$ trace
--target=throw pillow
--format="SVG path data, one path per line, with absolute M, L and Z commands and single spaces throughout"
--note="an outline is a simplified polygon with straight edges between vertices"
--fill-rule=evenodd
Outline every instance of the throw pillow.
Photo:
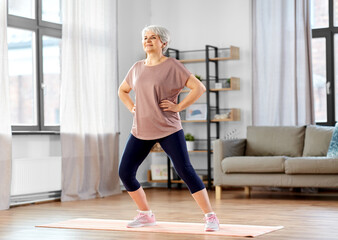
M 338 157 L 338 122 L 335 126 L 334 132 L 333 132 L 331 140 L 327 154 L 327 157 Z
M 232 156 L 244 156 L 245 151 L 246 141 L 245 139 L 226 139 L 228 140 L 223 140 L 223 156 L 224 158 Z
M 309 125 L 306 127 L 304 145 L 303 156 L 307 157 L 310 156 L 326 156 L 328 151 L 333 132 L 335 128 L 335 127 L 330 126 L 330 127 L 325 126 Z

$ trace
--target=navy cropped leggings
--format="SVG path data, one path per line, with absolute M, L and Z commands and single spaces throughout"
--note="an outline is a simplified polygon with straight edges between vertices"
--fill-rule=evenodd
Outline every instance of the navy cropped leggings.
M 183 130 L 181 130 L 166 137 L 153 140 L 142 140 L 135 137 L 131 134 L 130 135 L 123 153 L 119 169 L 119 175 L 127 191 L 135 191 L 139 189 L 140 185 L 136 178 L 136 173 L 138 168 L 147 156 L 155 143 L 158 142 L 170 158 L 177 173 L 184 181 L 192 194 L 205 188 L 203 183 L 196 173 L 190 162 Z

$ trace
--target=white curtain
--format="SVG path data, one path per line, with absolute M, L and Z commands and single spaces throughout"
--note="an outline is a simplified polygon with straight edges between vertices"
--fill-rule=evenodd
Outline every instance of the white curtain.
M 310 6 L 310 1 L 306 0 L 276 0 L 272 1 L 264 0 L 253 0 L 253 47 L 253 125 L 305 125 L 314 123 L 314 110 L 312 81 L 311 58 L 311 47 Z
M 121 193 L 118 172 L 118 107 L 117 86 L 118 82 L 117 61 L 117 0 L 63 0 L 63 9 L 62 50 L 61 118 L 62 171 L 62 201 L 81 200 Z
M 8 62 L 7 34 L 7 1 L 0 1 L 0 210 L 7 209 L 9 208 L 10 198 L 11 174 L 11 167 L 12 145 L 11 126 L 10 117 L 9 94 Z

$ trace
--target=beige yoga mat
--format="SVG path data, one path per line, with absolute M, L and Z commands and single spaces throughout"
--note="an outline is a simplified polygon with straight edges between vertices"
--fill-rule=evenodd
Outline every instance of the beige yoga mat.
M 49 224 L 40 225 L 35 227 L 58 228 L 75 229 L 98 230 L 121 231 L 146 232 L 166 233 L 187 234 L 210 235 L 232 236 L 249 237 L 254 237 L 274 231 L 278 230 L 283 228 L 283 226 L 267 226 L 245 225 L 220 224 L 220 230 L 215 232 L 204 232 L 204 224 L 200 223 L 193 223 L 171 222 L 157 222 L 157 225 L 138 228 L 127 228 L 126 226 L 129 221 L 127 220 L 119 220 L 97 219 L 82 218 L 78 218 Z

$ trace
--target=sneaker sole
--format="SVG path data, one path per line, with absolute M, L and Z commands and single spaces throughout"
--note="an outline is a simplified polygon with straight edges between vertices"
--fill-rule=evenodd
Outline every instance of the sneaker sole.
M 127 225 L 127 228 L 136 228 L 148 226 L 152 226 L 156 225 L 156 222 L 152 223 L 150 223 L 142 224 L 134 226 L 131 226 Z
M 219 227 L 218 229 L 205 229 L 205 231 L 210 232 L 219 231 Z

